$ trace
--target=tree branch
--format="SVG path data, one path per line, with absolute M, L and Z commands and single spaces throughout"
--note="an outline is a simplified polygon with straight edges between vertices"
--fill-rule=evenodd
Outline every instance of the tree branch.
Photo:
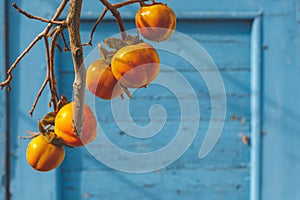
M 29 112 L 30 115 L 32 116 L 38 101 L 41 95 L 50 79 L 50 70 L 49 66 L 50 68 L 49 61 L 50 63 L 49 56 L 50 58 L 49 48 L 49 44 L 48 39 L 45 35 L 44 39 L 46 48 L 46 53 L 47 69 L 47 73 L 43 83 L 38 93 L 34 102 L 30 111 Z
M 121 34 L 121 36 L 123 40 L 126 39 L 127 35 L 123 21 L 119 12 L 115 6 L 106 0 L 100 0 L 104 6 L 105 6 L 110 10 L 112 14 L 115 18 L 118 24 Z
M 45 36 L 46 36 L 53 26 L 54 25 L 53 23 L 49 23 L 47 27 L 31 42 L 28 46 L 20 55 L 11 66 L 8 70 L 7 72 L 8 76 L 7 76 L 6 80 L 1 83 L 0 84 L 1 89 L 2 89 L 6 86 L 7 86 L 7 90 L 10 91 L 10 81 L 12 80 L 13 76 L 12 77 L 12 72 L 17 65 L 23 58 L 33 47 L 37 42 Z M 66 6 L 69 0 L 63 0 L 52 19 L 52 21 L 53 21 L 57 20 Z
M 88 42 L 84 44 L 84 46 L 88 45 L 92 46 L 92 42 L 94 33 L 97 27 L 101 22 L 106 14 L 108 10 L 108 9 L 109 8 L 105 7 L 102 13 L 94 24 L 92 29 L 91 31 L 90 38 Z M 127 1 L 114 4 L 111 5 L 117 9 L 122 7 L 128 5 L 135 3 L 140 3 L 141 7 L 143 5 L 145 5 L 144 0 L 131 0 Z M 145 0 L 147 1 L 149 0 Z
M 90 36 L 90 37 L 89 41 L 84 45 L 90 45 L 90 46 L 92 45 L 93 35 L 97 27 L 101 22 L 106 14 L 108 10 L 106 7 L 105 8 L 102 13 L 97 20 L 93 26 Z
M 81 41 L 80 36 L 80 18 L 82 6 L 82 0 L 70 0 L 70 6 L 68 15 L 67 20 L 69 34 L 70 42 L 70 47 L 72 54 L 73 61 L 75 74 L 75 79 L 73 85 L 74 92 L 73 117 L 73 125 L 74 131 L 80 138 L 82 129 L 83 121 L 83 110 L 84 106 L 85 86 L 85 78 L 86 74 L 83 57 L 83 53 Z
M 65 21 L 61 21 L 49 20 L 41 17 L 35 16 L 30 14 L 18 7 L 16 3 L 14 3 L 12 4 L 15 9 L 22 14 L 31 19 L 35 19 L 43 22 L 54 24 L 61 25 L 65 25 L 66 23 Z
M 54 107 L 54 109 L 55 111 L 57 107 L 56 106 L 58 99 L 59 99 L 56 84 L 55 72 L 54 67 L 54 60 L 55 52 L 57 45 L 57 41 L 62 32 L 63 32 L 64 28 L 65 27 L 59 26 L 57 28 L 56 26 L 56 31 L 53 36 L 52 39 L 52 41 L 50 49 L 50 63 L 49 61 L 50 67 L 49 65 L 50 73 L 50 85 L 51 95 L 51 99 L 49 103 L 49 104 L 53 103 Z
M 70 49 L 67 43 L 66 39 L 64 35 L 64 34 L 63 30 L 61 33 L 61 37 L 63 41 L 65 47 L 64 48 L 65 53 L 66 52 L 70 50 Z

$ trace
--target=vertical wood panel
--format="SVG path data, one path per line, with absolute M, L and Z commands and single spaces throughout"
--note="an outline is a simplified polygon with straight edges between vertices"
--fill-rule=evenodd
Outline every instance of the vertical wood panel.
M 50 94 L 47 86 L 37 105 L 37 106 L 32 118 L 29 114 L 29 112 L 46 74 L 46 63 L 44 46 L 42 40 L 22 59 L 13 72 L 13 78 L 11 83 L 12 89 L 10 93 L 10 113 L 9 124 L 11 132 L 10 137 L 10 182 L 11 200 L 30 199 L 38 199 L 49 200 L 58 199 L 57 190 L 56 171 L 42 173 L 34 170 L 26 161 L 26 150 L 29 140 L 21 140 L 17 136 L 25 136 L 27 130 L 35 132 L 38 131 L 37 123 L 49 110 L 48 105 Z M 8 2 L 9 22 L 9 64 L 12 64 L 14 61 L 27 46 L 43 29 L 47 24 L 36 21 L 25 17 L 16 11 L 11 4 L 16 0 L 12 0 Z M 21 8 L 33 14 L 38 14 L 42 9 L 48 10 L 46 2 L 50 1 L 44 1 L 43 8 L 38 4 L 33 1 L 29 3 L 24 1 L 16 1 Z
M 6 144 L 7 140 L 6 136 L 7 126 L 7 121 L 6 108 L 7 104 L 6 99 L 6 91 L 4 90 L 5 91 L 0 91 L 0 149 L 0 200 L 2 200 L 6 199 L 6 189 L 7 185 L 6 164 Z M 0 4 L 0 31 L 1 29 L 0 36 L 0 81 L 4 80 L 6 76 L 6 37 L 5 39 L 6 33 L 6 11 L 5 7 L 6 5 L 6 1 L 1 1 Z
M 300 143 L 300 136 L 299 132 L 300 128 L 300 105 L 299 101 L 300 97 L 299 89 L 300 81 L 299 45 L 300 33 L 299 23 L 295 20 L 295 0 L 282 0 L 272 1 L 268 0 L 263 3 L 264 10 L 263 27 L 264 48 L 263 55 L 264 59 L 263 76 L 263 97 L 262 101 L 263 109 L 263 137 L 262 156 L 263 160 L 262 171 L 262 200 L 300 199 L 300 192 L 299 188 L 300 182 L 299 176 L 300 172 L 300 155 L 299 151 Z
M 294 0 L 297 2 L 295 3 L 296 5 L 295 7 L 296 19 L 299 24 L 300 20 L 300 0 Z

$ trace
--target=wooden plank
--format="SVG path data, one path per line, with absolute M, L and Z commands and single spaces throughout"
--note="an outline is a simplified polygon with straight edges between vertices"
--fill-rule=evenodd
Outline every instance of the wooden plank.
M 210 101 L 210 96 L 205 84 L 199 75 L 196 75 L 192 72 L 182 73 L 192 85 L 193 91 L 183 91 L 179 94 L 173 94 L 165 87 L 153 84 L 144 89 L 138 89 L 133 94 L 133 98 L 129 101 L 130 111 L 133 117 L 141 118 L 143 119 L 148 118 L 148 112 L 147 112 L 151 105 L 160 104 L 166 106 L 166 110 L 170 112 L 170 118 L 174 118 L 180 114 L 180 108 L 178 102 L 181 99 L 189 99 L 193 92 L 196 96 L 201 110 L 201 117 L 205 119 L 210 117 L 210 112 L 211 108 Z M 228 99 L 227 108 L 227 117 L 231 117 L 233 115 L 243 115 L 248 119 L 251 113 L 246 111 L 249 107 L 250 101 L 250 72 L 232 72 L 223 72 L 222 75 Z M 100 112 L 98 118 L 105 120 L 112 117 L 111 112 L 111 102 L 99 99 L 95 97 L 87 90 L 87 94 L 91 98 L 95 98 L 96 107 L 98 107 Z M 61 82 L 66 88 L 72 86 L 73 74 L 62 74 Z M 73 92 L 64 88 L 63 93 L 70 98 Z M 124 101 L 118 98 L 113 102 L 120 104 L 125 101 L 128 101 L 127 96 Z M 212 94 L 212 98 L 218 98 L 218 94 Z M 146 113 L 142 114 L 140 109 L 141 109 Z M 170 72 L 161 72 L 165 74 Z
M 232 167 L 248 167 L 249 165 L 250 148 L 242 143 L 241 134 L 249 135 L 250 123 L 249 121 L 243 124 L 239 121 L 231 121 L 225 122 L 224 129 L 219 142 L 208 156 L 200 160 L 197 153 L 200 147 L 208 127 L 208 122 L 202 122 L 201 120 L 199 129 L 193 143 L 190 147 L 179 160 L 171 164 L 168 168 L 176 168 L 183 167 L 186 169 L 205 169 L 222 168 L 224 169 Z M 134 138 L 121 131 L 117 125 L 113 123 L 102 123 L 98 124 L 112 143 L 123 149 L 131 152 L 146 153 L 163 147 L 171 141 L 177 135 L 178 121 L 173 122 L 167 122 L 164 128 L 153 137 L 144 139 Z M 82 170 L 85 171 L 100 170 L 113 170 L 108 167 L 103 165 L 95 159 L 93 155 L 101 155 L 101 151 L 105 151 L 105 147 L 98 144 L 101 141 L 96 140 L 88 149 L 68 149 L 67 156 L 63 166 L 63 176 L 66 171 L 77 173 Z M 190 129 L 187 127 L 184 133 L 189 134 Z M 80 156 L 81 162 L 75 162 Z M 128 132 L 132 131 L 129 127 Z M 92 148 L 93 152 L 89 152 Z M 194 123 L 192 120 L 190 124 Z M 142 132 L 139 134 L 142 136 Z
M 81 199 L 85 198 L 92 199 L 126 199 L 130 200 L 139 199 L 151 200 L 168 199 L 180 200 L 184 199 L 188 200 L 201 199 L 215 200 L 224 197 L 229 197 L 233 200 L 247 199 L 248 195 L 249 185 L 248 186 L 249 177 L 247 177 L 248 172 L 248 168 L 243 168 L 236 170 L 233 168 L 222 170 L 215 169 L 207 170 L 195 170 L 179 169 L 169 170 L 167 169 L 156 172 L 146 174 L 128 174 L 115 171 L 83 171 L 80 176 L 66 172 L 66 176 L 63 180 L 65 184 L 63 199 Z
M 178 18 L 188 17 L 193 16 L 190 18 L 205 18 L 205 16 L 212 18 L 228 17 L 235 18 L 243 17 L 252 18 L 256 14 L 260 4 L 260 1 L 256 0 L 234 1 L 218 0 L 204 1 L 194 0 L 190 0 L 188 4 L 183 1 L 179 0 L 175 0 L 169 1 L 166 0 L 161 2 L 166 3 L 173 8 Z M 103 7 L 99 2 L 99 7 L 94 4 L 95 3 L 84 2 L 83 8 L 83 18 L 90 19 L 97 18 L 99 15 L 99 8 Z M 135 14 L 138 9 L 138 5 L 136 4 L 120 9 L 123 17 L 128 18 L 132 18 Z M 116 3 L 121 1 L 116 0 L 110 2 Z M 206 14 L 210 12 L 209 16 Z M 233 14 L 227 14 L 231 12 Z
M 262 146 L 262 193 L 262 199 L 272 199 L 276 200 L 285 199 L 300 199 L 300 192 L 298 188 L 300 184 L 299 173 L 300 175 L 300 159 L 299 154 L 300 138 L 298 133 L 300 129 L 299 119 L 300 117 L 300 105 L 298 100 L 300 97 L 300 93 L 295 92 L 300 84 L 300 74 L 299 51 L 300 47 L 298 42 L 300 37 L 299 32 L 299 25 L 295 18 L 295 0 L 282 0 L 278 1 L 266 1 L 263 5 L 267 14 L 263 20 L 263 26 L 264 50 L 263 54 L 264 60 L 262 89 L 263 93 L 262 101 L 263 109 L 263 120 L 262 129 L 263 133 Z
M 220 70 L 229 70 L 236 69 L 245 70 L 250 69 L 250 38 L 249 34 L 251 26 L 251 21 L 247 20 L 224 20 L 220 19 L 214 20 L 205 20 L 185 20 L 179 23 L 176 30 L 188 35 L 198 42 L 210 55 Z M 158 50 L 161 58 L 161 63 L 172 67 L 179 70 L 186 68 L 187 63 L 184 59 L 180 57 L 180 54 L 177 55 L 173 53 Z M 99 26 L 99 33 L 97 31 L 94 37 L 94 44 L 103 41 L 104 38 L 113 36 L 117 34 L 118 30 L 113 21 L 107 21 L 102 23 L 101 24 L 101 30 Z M 58 69 L 64 71 L 72 71 L 72 61 L 69 53 L 58 53 L 56 58 L 58 62 L 64 61 L 66 63 Z M 82 35 L 83 41 L 88 40 L 92 24 L 93 23 L 82 23 Z M 93 47 L 85 47 L 85 57 L 96 48 L 95 44 Z M 126 27 L 130 30 L 136 26 L 131 21 L 126 23 Z M 229 27 L 225 30 L 221 30 L 220 27 L 225 27 L 223 26 Z M 203 70 L 206 70 L 207 66 L 203 66 Z M 90 65 L 88 59 L 86 65 Z M 215 48 L 217 44 L 219 48 Z M 239 53 L 239 57 L 235 55 Z
M 6 195 L 8 185 L 7 180 L 6 168 L 8 163 L 6 161 L 6 156 L 7 148 L 6 150 L 7 136 L 7 114 L 6 110 L 7 106 L 6 96 L 6 92 L 5 90 L 0 92 L 0 147 L 0 180 L 1 184 L 0 185 L 0 200 L 2 200 L 6 199 Z M 5 1 L 1 1 L 0 4 L 0 31 L 1 29 L 0 38 L 0 79 L 1 81 L 5 79 L 6 77 L 6 34 L 7 29 L 6 24 L 6 8 L 5 10 L 6 5 Z

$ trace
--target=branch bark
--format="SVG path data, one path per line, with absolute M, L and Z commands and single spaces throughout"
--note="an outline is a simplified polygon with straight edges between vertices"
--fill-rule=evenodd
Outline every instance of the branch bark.
M 74 67 L 75 75 L 73 86 L 74 97 L 73 102 L 74 100 L 73 109 L 73 125 L 74 131 L 79 137 L 81 136 L 83 121 L 84 95 L 85 97 L 85 80 L 86 74 L 83 57 L 83 51 L 80 36 L 80 20 L 82 5 L 82 0 L 70 0 L 70 6 L 67 19 L 68 29 L 70 41 L 70 47 L 72 55 Z

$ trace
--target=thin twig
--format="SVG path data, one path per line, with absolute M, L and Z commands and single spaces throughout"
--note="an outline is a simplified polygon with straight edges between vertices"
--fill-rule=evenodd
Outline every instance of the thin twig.
M 37 16 L 32 15 L 23 10 L 19 7 L 18 7 L 16 3 L 14 3 L 12 4 L 15 9 L 22 14 L 31 19 L 35 19 L 40 21 L 53 24 L 62 25 L 66 24 L 66 22 L 64 21 L 60 21 L 50 20 Z
M 62 30 L 61 34 L 60 34 L 62 39 L 65 46 L 64 50 L 65 52 L 70 51 L 70 49 L 67 43 L 66 39 L 64 35 L 64 33 Z
M 46 50 L 46 55 L 47 67 L 47 71 L 46 76 L 42 85 L 37 95 L 30 111 L 29 112 L 30 115 L 32 116 L 38 101 L 41 95 L 50 79 L 50 74 L 49 55 L 50 57 L 49 52 L 49 45 L 48 38 L 45 36 L 44 38 Z
M 93 26 L 90 36 L 90 40 L 85 44 L 84 43 L 84 47 L 86 45 L 92 46 L 93 35 L 98 25 L 99 24 L 100 24 L 106 14 L 108 10 L 106 7 L 105 8 L 102 13 L 97 20 Z
M 45 34 L 39 34 L 29 45 L 19 56 L 11 66 L 8 70 L 7 72 L 8 76 L 7 79 L 0 84 L 2 90 L 5 87 L 3 86 L 7 86 L 7 90 L 9 91 L 11 90 L 10 86 L 10 82 L 12 79 L 13 78 L 12 73 L 13 70 L 16 66 L 22 59 L 32 48 L 43 36 Z
M 50 102 L 52 102 L 54 106 L 54 110 L 56 110 L 57 102 L 59 99 L 56 84 L 55 71 L 54 66 L 54 62 L 55 50 L 57 45 L 57 41 L 62 32 L 63 32 L 64 28 L 65 27 L 59 26 L 55 29 L 57 29 L 52 38 L 52 41 L 50 49 L 50 64 L 49 68 L 51 73 L 50 79 L 51 77 L 51 82 L 50 80 L 51 85 L 50 90 L 51 88 L 51 98 Z
M 108 9 L 106 6 L 103 11 L 97 20 L 94 24 L 92 29 L 91 32 L 89 41 L 86 43 L 82 45 L 84 46 L 92 46 L 92 42 L 94 33 L 97 27 L 101 22 L 106 14 L 108 10 Z M 144 1 L 142 0 L 131 0 L 127 1 L 114 4 L 112 4 L 116 9 L 117 7 L 117 9 L 122 7 L 128 5 L 135 3 L 140 3 L 142 7 L 144 5 L 145 5 Z
M 63 50 L 63 49 L 60 44 L 57 43 L 56 46 L 61 53 Z
M 0 85 L 1 89 L 2 89 L 6 86 L 8 91 L 10 91 L 11 90 L 10 85 L 10 81 L 12 80 L 13 76 L 12 77 L 12 72 L 17 65 L 22 59 L 33 47 L 38 41 L 48 34 L 49 30 L 51 29 L 54 24 L 53 23 L 49 23 L 45 29 L 28 45 L 28 47 L 24 50 L 10 67 L 7 72 L 8 75 L 5 81 L 1 82 Z M 69 0 L 63 0 L 53 17 L 52 20 L 53 21 L 57 20 L 66 6 Z
M 104 6 L 105 6 L 110 10 L 112 14 L 115 18 L 119 27 L 119 31 L 120 29 L 122 39 L 126 39 L 127 35 L 123 21 L 119 12 L 115 6 L 108 1 L 106 0 L 100 0 Z

